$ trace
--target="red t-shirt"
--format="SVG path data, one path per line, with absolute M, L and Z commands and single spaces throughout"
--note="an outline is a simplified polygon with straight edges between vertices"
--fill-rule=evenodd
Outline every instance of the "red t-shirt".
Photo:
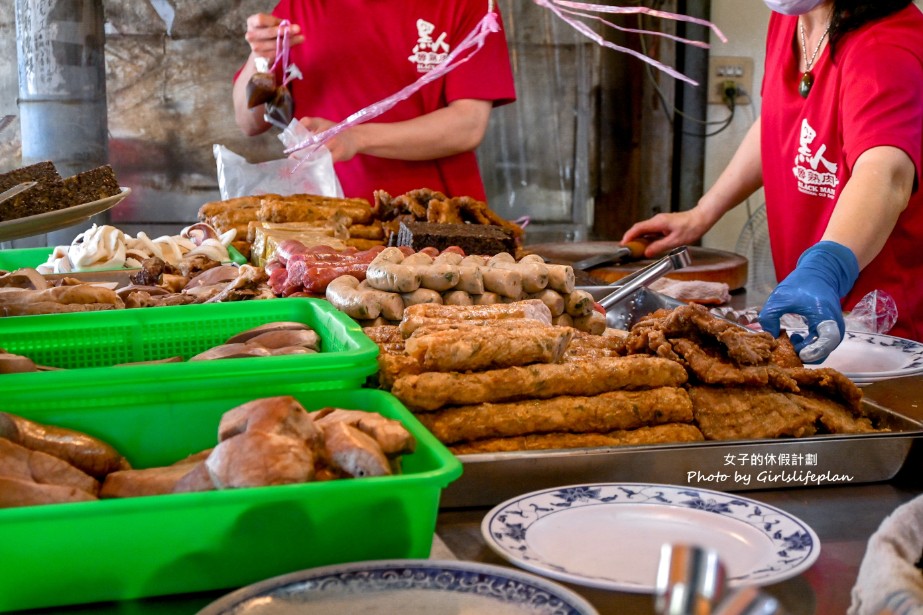
M 368 105 L 388 97 L 416 81 L 447 55 L 472 32 L 488 10 L 485 0 L 281 0 L 272 13 L 300 26 L 306 41 L 291 48 L 290 61 L 297 65 L 304 77 L 291 82 L 295 117 L 322 117 L 338 123 Z M 382 189 L 395 196 L 420 188 L 439 190 L 450 196 L 470 196 L 484 201 L 485 193 L 474 151 L 426 161 L 407 161 L 379 158 L 360 154 L 349 161 L 334 165 L 346 196 L 372 199 L 374 190 Z M 504 30 L 487 35 L 484 46 L 468 60 L 372 121 L 385 123 L 407 120 L 440 109 L 456 99 L 492 100 L 495 106 L 515 101 L 515 90 Z
M 920 184 L 923 177 L 923 14 L 912 4 L 901 11 L 845 35 L 838 44 L 833 62 L 827 46 L 813 65 L 814 84 L 806 100 L 798 93 L 800 41 L 796 31 L 798 19 L 773 13 L 769 22 L 761 120 L 762 167 L 771 245 L 777 278 L 781 280 L 791 272 L 803 251 L 820 240 L 842 190 L 850 178 L 855 161 L 864 151 L 877 146 L 894 146 L 906 152 L 916 167 L 915 191 L 881 252 L 863 271 L 842 305 L 848 311 L 871 290 L 884 290 L 896 300 L 900 316 L 890 334 L 923 341 L 923 191 Z M 871 209 L 868 213 L 870 220 L 877 214 Z

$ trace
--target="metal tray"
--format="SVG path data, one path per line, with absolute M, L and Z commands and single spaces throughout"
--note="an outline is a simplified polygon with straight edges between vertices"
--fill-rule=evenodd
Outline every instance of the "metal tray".
M 877 426 L 892 431 L 871 434 L 823 435 L 792 439 L 720 441 L 674 444 L 605 447 L 561 450 L 460 455 L 464 470 L 462 476 L 443 492 L 440 506 L 444 508 L 492 506 L 523 493 L 563 485 L 593 482 L 653 482 L 730 491 L 801 487 L 886 481 L 895 476 L 909 455 L 914 439 L 923 437 L 923 424 L 886 408 L 871 400 L 863 400 L 866 412 Z
M 730 491 L 851 484 L 885 481 L 894 477 L 906 461 L 914 440 L 923 436 L 923 423 L 892 410 L 867 397 L 861 403 L 877 427 L 892 431 L 872 434 L 824 435 L 793 439 L 719 441 L 480 454 L 459 456 L 464 468 L 463 475 L 443 492 L 440 505 L 444 508 L 492 506 L 523 493 L 562 485 L 595 482 L 654 482 Z M 643 287 L 632 297 L 607 311 L 609 327 L 627 329 L 641 317 L 661 308 L 673 308 L 682 303 Z M 614 286 L 582 287 L 598 299 L 614 290 Z

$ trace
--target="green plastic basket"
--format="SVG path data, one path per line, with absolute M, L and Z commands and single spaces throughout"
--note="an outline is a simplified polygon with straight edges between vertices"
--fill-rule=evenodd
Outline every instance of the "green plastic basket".
M 416 452 L 404 456 L 401 475 L 303 484 L 37 506 L 0 510 L 0 611 L 117 600 L 236 587 L 281 574 L 322 565 L 376 559 L 429 557 L 442 489 L 462 474 L 461 464 L 394 396 L 370 388 L 350 391 L 298 391 L 295 385 L 277 387 L 274 394 L 293 394 L 309 411 L 327 406 L 374 411 L 401 421 L 417 440 Z M 149 395 L 126 407 L 101 393 L 96 407 L 75 411 L 55 402 L 21 415 L 38 422 L 77 429 L 110 442 L 137 468 L 164 466 L 216 444 L 219 417 L 230 408 L 263 395 L 224 392 L 206 400 L 191 401 L 178 394 Z
M 52 253 L 54 248 L 50 247 L 35 247 L 33 248 L 24 248 L 4 250 L 0 250 L 0 270 L 6 270 L 10 271 L 22 268 L 35 268 L 46 262 Z M 241 264 L 245 264 L 249 261 L 232 246 L 228 246 L 228 251 L 230 258 L 230 262 Z M 123 268 L 115 268 L 111 270 L 128 270 Z
M 72 408 L 93 407 L 101 395 L 130 405 L 138 395 L 179 393 L 189 399 L 208 398 L 215 390 L 269 391 L 278 384 L 296 384 L 315 389 L 360 388 L 377 369 L 378 346 L 367 337 L 357 323 L 322 299 L 283 298 L 223 303 L 0 318 L 0 347 L 11 353 L 27 356 L 38 364 L 64 369 L 49 371 L 0 375 L 0 400 L 9 412 L 38 409 L 49 399 Z M 180 356 L 185 359 L 225 342 L 229 337 L 247 329 L 275 321 L 295 321 L 307 324 L 320 334 L 322 353 L 126 366 L 118 364 Z

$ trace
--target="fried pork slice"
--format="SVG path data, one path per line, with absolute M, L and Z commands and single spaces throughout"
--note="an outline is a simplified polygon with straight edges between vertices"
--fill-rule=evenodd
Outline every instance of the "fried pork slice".
M 777 340 L 777 345 L 773 352 L 770 360 L 772 364 L 785 368 L 801 368 L 804 366 L 793 345 L 786 331 L 783 330 Z
M 684 388 L 661 387 L 641 391 L 613 391 L 590 397 L 578 396 L 560 396 L 549 399 L 493 404 L 489 403 L 448 408 L 432 413 L 417 414 L 417 418 L 442 442 L 448 444 L 479 439 L 516 436 L 538 433 L 567 432 L 607 432 L 673 422 L 692 422 L 692 404 Z
M 676 339 L 672 342 L 674 350 L 685 360 L 691 373 L 704 383 L 713 385 L 768 386 L 778 390 L 797 392 L 799 388 L 795 380 L 791 378 L 784 369 L 773 365 L 751 366 L 740 366 L 721 356 L 713 349 L 706 349 L 687 339 Z
M 576 434 L 566 433 L 536 434 L 516 437 L 487 439 L 453 445 L 450 449 L 455 455 L 536 450 L 565 449 L 613 446 L 655 444 L 704 441 L 704 437 L 696 426 L 677 422 L 649 427 L 643 427 L 631 430 L 622 430 L 605 433 L 588 433 Z
M 866 433 L 880 431 L 872 425 L 871 419 L 855 416 L 852 411 L 838 402 L 814 393 L 806 393 L 801 395 L 790 394 L 789 398 L 801 407 L 807 410 L 820 412 L 820 423 L 826 432 L 835 434 Z
M 545 399 L 563 395 L 590 396 L 609 391 L 624 389 L 644 389 L 664 386 L 675 387 L 683 385 L 688 378 L 681 364 L 657 357 L 635 356 L 631 357 L 604 357 L 590 361 L 555 364 L 536 364 L 523 367 L 518 366 L 481 372 L 458 373 L 425 372 L 421 374 L 404 376 L 393 382 L 392 393 L 413 411 L 432 411 L 447 405 L 468 405 L 492 402 L 501 402 L 527 398 Z
M 731 360 L 742 365 L 764 365 L 769 362 L 778 342 L 768 333 L 750 331 L 722 318 L 716 316 L 700 305 L 691 304 L 668 310 L 658 310 L 632 327 L 626 343 L 627 347 L 633 352 L 649 352 L 670 358 L 672 353 L 671 340 L 675 338 L 687 338 L 697 340 L 716 340 L 725 348 Z
M 815 408 L 803 408 L 794 402 L 785 394 L 763 387 L 714 387 L 698 386 L 689 388 L 689 395 L 692 401 L 696 423 L 707 440 L 772 439 L 786 436 L 793 437 L 811 436 L 816 432 L 815 423 L 820 416 L 820 410 Z
M 441 331 L 408 338 L 405 343 L 405 349 L 408 355 L 419 361 L 425 371 L 458 371 L 491 369 L 536 363 L 550 363 L 559 362 L 574 333 L 572 327 L 545 327 L 519 328 L 504 331 L 500 334 L 495 328 L 472 326 L 464 329 Z
M 831 368 L 799 368 L 786 370 L 788 374 L 797 382 L 802 391 L 806 389 L 816 391 L 840 401 L 845 404 L 848 409 L 855 413 L 861 412 L 861 400 L 863 396 L 862 390 L 852 381 L 840 372 Z

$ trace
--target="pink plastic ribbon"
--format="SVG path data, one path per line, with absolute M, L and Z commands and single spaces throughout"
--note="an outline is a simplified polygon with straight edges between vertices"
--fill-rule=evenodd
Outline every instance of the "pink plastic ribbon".
M 640 14 L 646 14 L 651 16 L 693 23 L 711 28 L 723 43 L 728 40 L 713 23 L 699 18 L 642 7 L 627 7 L 609 6 L 566 0 L 533 0 L 536 4 L 549 10 L 576 30 L 600 45 L 618 51 L 631 55 L 676 78 L 694 85 L 698 83 L 674 69 L 635 50 L 617 45 L 606 40 L 582 22 L 570 16 L 587 18 L 597 20 L 610 27 L 624 31 L 661 36 L 685 43 L 705 48 L 710 46 L 705 42 L 686 39 L 665 33 L 620 27 L 591 13 Z
M 278 27 L 276 41 L 276 56 L 272 65 L 268 71 L 273 74 L 281 61 L 283 80 L 281 87 L 285 87 L 292 79 L 302 77 L 296 66 L 290 65 L 289 61 L 290 47 L 290 33 L 291 23 L 287 20 L 282 20 Z
M 496 13 L 489 11 L 472 32 L 448 55 L 444 61 L 412 83 L 391 96 L 370 105 L 354 113 L 338 124 L 307 138 L 284 151 L 288 154 L 308 148 L 316 149 L 346 129 L 379 116 L 394 107 L 397 103 L 406 99 L 426 85 L 440 78 L 469 59 L 483 47 L 484 41 L 489 34 L 501 31 Z M 469 49 L 470 53 L 462 57 Z M 296 171 L 301 163 L 295 166 Z

